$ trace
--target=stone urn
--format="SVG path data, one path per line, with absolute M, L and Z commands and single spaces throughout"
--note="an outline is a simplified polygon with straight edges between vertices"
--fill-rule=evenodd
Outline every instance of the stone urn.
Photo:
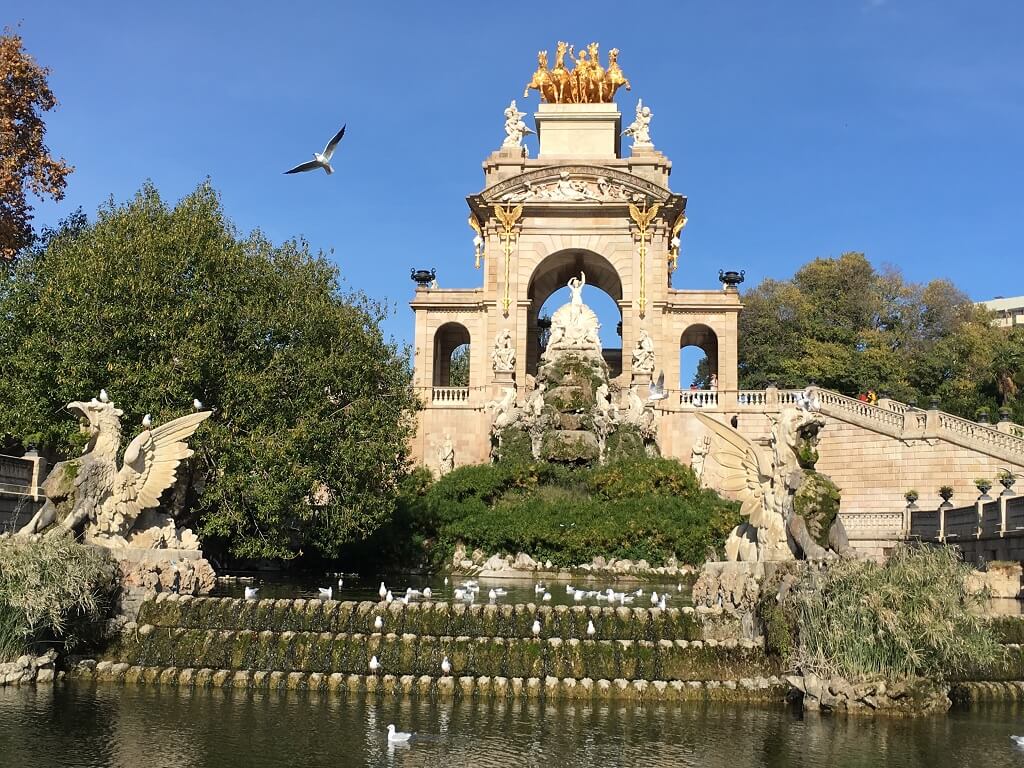
M 941 504 L 941 508 L 946 509 L 952 508 L 951 499 L 954 494 L 953 488 L 950 486 L 943 486 L 938 490 L 938 495 L 943 499 L 943 503 Z
M 1013 473 L 1005 472 L 1000 473 L 998 480 L 1005 490 L 1000 494 L 1003 496 L 1009 496 L 1013 495 L 1012 488 L 1017 478 Z

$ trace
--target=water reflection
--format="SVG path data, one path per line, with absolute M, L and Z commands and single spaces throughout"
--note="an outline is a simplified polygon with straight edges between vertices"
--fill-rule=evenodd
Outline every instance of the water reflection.
M 439 701 L 222 690 L 191 691 L 173 688 L 72 685 L 33 689 L 0 689 L 0 763 L 25 768 L 48 766 L 92 767 L 295 766 L 482 766 L 556 766 L 560 768 L 619 766 L 808 766 L 960 766 L 984 756 L 987 768 L 1022 764 L 1024 753 L 1010 745 L 1009 734 L 1020 730 L 1021 706 L 1001 705 L 918 720 L 811 717 L 803 719 L 791 709 L 692 704 L 645 706 L 621 703 L 509 701 Z M 387 745 L 386 724 L 418 734 L 409 747 Z

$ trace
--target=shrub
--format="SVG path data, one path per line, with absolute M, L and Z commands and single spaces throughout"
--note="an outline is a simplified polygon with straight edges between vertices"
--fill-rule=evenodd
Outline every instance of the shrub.
M 14 658 L 28 651 L 35 643 L 56 641 L 66 649 L 73 647 L 91 624 L 104 618 L 115 585 L 115 568 L 105 550 L 75 543 L 70 537 L 47 536 L 37 540 L 8 536 L 0 540 L 0 661 Z
M 701 563 L 708 546 L 718 545 L 739 521 L 738 506 L 699 486 L 691 470 L 671 459 L 634 458 L 595 468 L 574 468 L 548 463 L 516 464 L 507 462 L 458 468 L 419 494 L 403 494 L 400 515 L 407 533 L 433 545 L 430 555 L 436 564 L 449 557 L 457 542 L 492 553 L 514 554 L 523 551 L 542 561 L 549 559 L 558 566 L 571 566 L 590 561 L 596 556 L 643 559 L 656 566 L 673 557 L 688 563 Z
M 789 598 L 799 631 L 799 643 L 796 652 L 797 665 L 803 673 L 812 672 L 824 677 L 842 676 L 853 681 L 880 678 L 891 680 L 925 677 L 942 680 L 991 664 L 1001 652 L 986 622 L 971 611 L 979 598 L 965 587 L 970 567 L 959 561 L 952 547 L 902 547 L 897 548 L 884 565 L 858 560 L 835 561 L 820 571 L 809 568 Z

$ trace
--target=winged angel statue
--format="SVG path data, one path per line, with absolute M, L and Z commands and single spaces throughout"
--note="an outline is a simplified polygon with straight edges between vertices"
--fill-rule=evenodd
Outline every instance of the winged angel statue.
M 771 433 L 771 456 L 760 450 L 738 431 L 699 412 L 696 417 L 712 436 L 711 457 L 720 467 L 719 490 L 733 494 L 741 503 L 741 514 L 748 519 L 731 532 L 726 542 L 726 558 L 731 561 L 759 561 L 803 559 L 816 560 L 853 555 L 841 520 L 838 516 L 839 491 L 828 477 L 814 471 L 818 433 L 825 423 L 822 417 L 809 408 L 785 407 L 773 422 Z
M 120 418 L 124 412 L 107 399 L 103 392 L 100 399 L 70 402 L 66 409 L 80 416 L 82 430 L 89 438 L 81 457 L 56 464 L 42 487 L 47 497 L 44 505 L 20 533 L 25 534 L 40 533 L 56 524 L 56 530 L 76 531 L 84 526 L 85 538 L 95 543 L 113 547 L 137 546 L 156 547 L 166 545 L 163 537 L 141 536 L 135 525 L 145 510 L 158 506 L 161 494 L 175 482 L 178 464 L 193 454 L 186 441 L 212 412 L 198 411 L 150 429 L 148 416 L 143 422 L 145 428 L 125 449 L 122 466 L 118 467 L 117 460 L 122 438 Z M 173 519 L 149 515 L 150 523 L 173 530 Z M 60 521 L 58 503 L 63 508 L 71 507 Z

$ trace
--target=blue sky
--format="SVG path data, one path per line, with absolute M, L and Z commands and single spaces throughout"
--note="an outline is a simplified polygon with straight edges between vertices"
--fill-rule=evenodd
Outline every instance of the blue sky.
M 895 264 L 913 281 L 948 276 L 975 299 L 1024 294 L 1024 50 L 1024 4 L 1013 2 L 913 2 L 902 0 L 849 0 L 793 2 L 538 3 L 424 2 L 331 3 L 207 2 L 78 4 L 7 0 L 0 23 L 19 22 L 29 51 L 53 71 L 51 84 L 62 105 L 48 117 L 50 149 L 76 165 L 63 203 L 38 205 L 36 224 L 51 224 L 81 205 L 90 216 L 106 198 L 127 199 L 149 177 L 167 199 L 176 200 L 209 175 L 240 230 L 260 229 L 277 242 L 297 235 L 333 255 L 347 283 L 394 305 L 385 331 L 404 344 L 412 335 L 410 267 L 436 267 L 442 287 L 477 286 L 464 198 L 482 187 L 481 162 L 502 140 L 503 109 L 514 96 L 532 112 L 538 98 L 520 99 L 539 49 L 553 50 L 556 39 L 620 48 L 620 62 L 634 89 L 617 100 L 627 116 L 640 96 L 655 111 L 651 138 L 673 161 L 672 188 L 690 198 L 677 288 L 714 288 L 719 267 L 747 270 L 748 285 L 766 276 L 785 278 L 808 259 L 861 250 L 877 265 Z M 338 173 L 285 176 L 281 171 L 308 158 L 345 121 L 349 132 L 335 162 Z

